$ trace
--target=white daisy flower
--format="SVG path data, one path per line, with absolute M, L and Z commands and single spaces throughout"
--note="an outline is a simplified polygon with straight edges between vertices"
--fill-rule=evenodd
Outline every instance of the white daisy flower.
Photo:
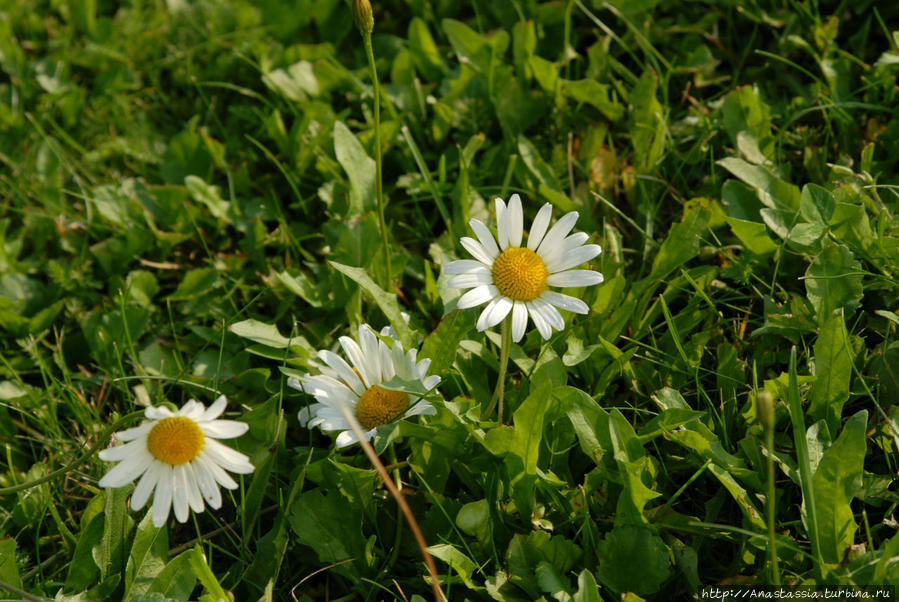
M 100 487 L 121 487 L 140 477 L 131 499 L 131 509 L 140 511 L 152 493 L 154 497 L 152 509 L 154 526 L 164 526 L 172 506 L 178 522 L 186 522 L 189 508 L 198 513 L 204 511 L 204 502 L 214 509 L 220 508 L 222 501 L 219 485 L 233 490 L 239 486 L 225 471 L 243 474 L 253 473 L 254 468 L 247 456 L 222 444 L 217 440 L 239 437 L 250 428 L 246 423 L 218 419 L 225 409 L 227 402 L 222 395 L 208 408 L 194 400 L 189 400 L 176 414 L 164 406 L 150 407 L 145 410 L 146 421 L 139 426 L 116 433 L 115 437 L 126 444 L 102 450 L 98 456 L 103 460 L 111 462 L 120 461 L 99 482 Z
M 412 398 L 405 392 L 384 389 L 378 385 L 395 377 L 407 380 L 419 380 L 427 391 L 432 389 L 441 381 L 439 376 L 427 374 L 431 359 L 417 360 L 417 349 L 405 350 L 396 338 L 390 347 L 376 335 L 370 326 L 363 324 L 358 329 L 358 342 L 347 336 L 340 337 L 339 342 L 351 364 L 332 351 L 320 350 L 317 356 L 325 365 L 318 365 L 319 374 L 305 374 L 302 379 L 290 378 L 287 385 L 315 396 L 316 403 L 300 411 L 298 416 L 301 425 L 311 428 L 318 426 L 324 431 L 341 431 L 336 440 L 337 448 L 343 448 L 359 441 L 341 410 L 342 404 L 353 413 L 365 432 L 365 438 L 370 441 L 378 427 L 400 418 L 415 415 L 437 413 L 432 404 L 421 398 Z
M 452 288 L 470 289 L 460 297 L 456 307 L 463 309 L 487 303 L 477 322 L 478 331 L 483 331 L 500 323 L 511 312 L 512 339 L 517 342 L 524 336 L 529 316 L 544 339 L 549 339 L 553 329 L 562 330 L 565 324 L 557 308 L 583 314 L 589 313 L 588 307 L 582 300 L 550 290 L 546 287 L 577 287 L 600 284 L 604 276 L 597 271 L 572 268 L 592 259 L 601 253 L 601 246 L 594 244 L 584 244 L 590 237 L 585 233 L 569 234 L 578 218 L 577 211 L 566 214 L 550 229 L 551 206 L 548 202 L 540 208 L 532 224 L 525 247 L 521 246 L 523 234 L 523 214 L 519 194 L 512 194 L 507 207 L 501 198 L 496 198 L 497 240 L 482 222 L 473 218 L 469 223 L 477 238 L 462 237 L 460 243 L 476 259 L 451 261 L 445 268 L 445 273 L 454 275 L 447 283 Z

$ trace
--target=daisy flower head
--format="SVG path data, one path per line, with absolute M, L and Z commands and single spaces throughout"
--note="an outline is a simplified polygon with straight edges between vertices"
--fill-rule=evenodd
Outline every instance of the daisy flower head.
M 547 202 L 538 211 L 527 237 L 527 245 L 523 247 L 523 214 L 519 194 L 512 194 L 507 207 L 502 199 L 496 198 L 497 239 L 483 223 L 473 218 L 469 223 L 477 238 L 463 237 L 459 242 L 475 258 L 452 261 L 445 268 L 445 273 L 454 275 L 447 281 L 451 288 L 470 289 L 459 298 L 457 306 L 460 310 L 488 303 L 477 320 L 477 330 L 482 331 L 499 324 L 511 311 L 512 339 L 517 342 L 523 337 L 529 316 L 544 339 L 549 339 L 553 329 L 562 330 L 565 323 L 557 308 L 583 314 L 589 313 L 588 306 L 580 299 L 553 291 L 547 287 L 579 287 L 598 284 L 604 280 L 602 274 L 594 270 L 571 269 L 601 254 L 601 246 L 594 244 L 584 244 L 590 237 L 584 232 L 569 234 L 578 218 L 576 211 L 565 214 L 550 229 L 551 205 Z
M 320 350 L 317 357 L 324 363 L 317 366 L 319 374 L 305 374 L 302 379 L 290 378 L 287 385 L 315 396 L 316 402 L 300 411 L 298 417 L 301 425 L 311 428 L 318 426 L 324 431 L 341 431 L 336 439 L 337 448 L 343 448 L 359 441 L 343 412 L 344 408 L 353 414 L 361 426 L 368 441 L 373 437 L 378 427 L 403 417 L 424 414 L 434 415 L 437 410 L 425 399 L 412 396 L 405 392 L 385 389 L 379 385 L 397 376 L 404 380 L 419 380 L 425 389 L 431 390 L 441 381 L 439 376 L 427 374 L 431 359 L 417 360 L 417 349 L 404 350 L 401 343 L 394 337 L 391 347 L 377 336 L 370 326 L 363 324 L 358 328 L 358 342 L 347 336 L 340 337 L 339 343 L 349 363 L 338 354 L 329 350 Z M 382 334 L 390 332 L 385 329 Z
M 136 427 L 116 433 L 115 437 L 124 444 L 102 450 L 98 457 L 109 462 L 120 462 L 98 481 L 101 487 L 121 487 L 140 477 L 131 498 L 131 509 L 140 511 L 153 493 L 152 517 L 155 527 L 164 526 L 172 506 L 178 522 L 186 522 L 189 508 L 198 513 L 204 511 L 204 502 L 214 509 L 221 508 L 222 498 L 219 488 L 235 489 L 239 486 L 225 471 L 241 474 L 253 473 L 254 468 L 247 456 L 222 444 L 218 440 L 238 437 L 246 432 L 250 426 L 245 423 L 219 419 L 227 404 L 225 396 L 220 396 L 208 409 L 201 403 L 191 399 L 176 413 L 163 406 L 149 407 L 145 410 L 146 421 Z

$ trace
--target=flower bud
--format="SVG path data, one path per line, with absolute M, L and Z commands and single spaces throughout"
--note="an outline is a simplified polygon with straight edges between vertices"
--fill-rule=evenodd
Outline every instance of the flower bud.
M 762 391 L 757 394 L 756 401 L 756 407 L 757 417 L 764 430 L 768 431 L 773 429 L 775 425 L 775 412 L 773 395 L 767 391 Z
M 357 27 L 364 35 L 372 32 L 374 24 L 372 7 L 369 0 L 352 0 L 352 10 Z

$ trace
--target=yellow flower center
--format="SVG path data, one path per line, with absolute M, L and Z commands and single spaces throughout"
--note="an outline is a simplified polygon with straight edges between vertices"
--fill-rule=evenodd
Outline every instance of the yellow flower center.
M 409 406 L 409 396 L 403 392 L 383 389 L 377 385 L 373 385 L 363 393 L 356 405 L 356 416 L 359 422 L 366 431 L 388 423 L 403 413 Z
M 170 465 L 179 465 L 193 460 L 204 447 L 204 436 L 197 423 L 187 417 L 175 416 L 162 419 L 153 426 L 147 438 L 147 446 L 152 455 L 160 461 Z
M 493 281 L 501 294 L 513 300 L 522 301 L 530 301 L 538 297 L 545 288 L 548 272 L 542 259 L 533 251 L 525 247 L 513 247 L 505 250 L 497 256 L 493 263 L 492 272 Z

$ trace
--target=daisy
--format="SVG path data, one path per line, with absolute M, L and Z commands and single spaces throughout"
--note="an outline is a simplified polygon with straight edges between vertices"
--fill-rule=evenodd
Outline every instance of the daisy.
M 301 425 L 311 428 L 318 426 L 324 431 L 341 431 L 336 440 L 338 449 L 359 442 L 342 410 L 342 406 L 353 413 L 364 431 L 366 440 L 373 438 L 378 427 L 400 418 L 415 415 L 437 413 L 432 404 L 421 398 L 414 398 L 404 392 L 385 389 L 378 385 L 395 377 L 407 380 L 419 380 L 427 391 L 433 389 L 441 381 L 439 376 L 427 374 L 431 359 L 417 360 L 417 348 L 406 351 L 395 337 L 391 347 L 379 338 L 369 325 L 361 324 L 358 330 L 358 342 L 347 336 L 340 337 L 339 342 L 350 364 L 337 354 L 328 350 L 320 350 L 317 357 L 325 364 L 317 366 L 319 374 L 305 374 L 302 379 L 290 378 L 287 385 L 315 396 L 316 403 L 300 411 L 298 417 Z M 390 332 L 385 329 L 382 334 Z
M 583 314 L 589 313 L 588 306 L 579 299 L 550 290 L 546 287 L 578 287 L 599 284 L 604 280 L 598 271 L 570 269 L 594 258 L 601 253 L 601 246 L 594 244 L 584 244 L 590 237 L 585 233 L 569 234 L 578 218 L 578 212 L 567 213 L 550 229 L 551 205 L 547 202 L 538 211 L 527 238 L 527 246 L 521 246 L 523 234 L 523 214 L 519 194 L 512 194 L 507 207 L 501 198 L 496 198 L 497 240 L 482 222 L 473 218 L 469 223 L 477 238 L 463 237 L 459 242 L 476 259 L 451 261 L 445 268 L 445 273 L 454 275 L 447 283 L 452 288 L 470 289 L 460 297 L 456 307 L 463 309 L 487 303 L 477 322 L 478 331 L 483 331 L 498 324 L 511 312 L 512 339 L 517 342 L 524 334 L 529 316 L 544 339 L 549 339 L 553 329 L 562 330 L 565 324 L 557 308 Z
M 163 406 L 146 408 L 145 413 L 146 421 L 140 425 L 115 434 L 116 439 L 126 444 L 102 450 L 98 456 L 103 460 L 111 462 L 120 461 L 99 482 L 100 487 L 121 487 L 140 477 L 131 499 L 131 509 L 140 510 L 154 492 L 152 511 L 153 523 L 156 527 L 164 526 L 172 506 L 178 522 L 186 522 L 189 508 L 198 513 L 204 511 L 204 502 L 214 509 L 220 508 L 222 501 L 219 485 L 233 490 L 239 486 L 224 470 L 242 474 L 250 474 L 254 469 L 247 456 L 219 443 L 218 439 L 235 438 L 245 433 L 249 427 L 246 423 L 218 419 L 227 405 L 225 396 L 221 396 L 208 408 L 194 400 L 190 400 L 176 413 Z

